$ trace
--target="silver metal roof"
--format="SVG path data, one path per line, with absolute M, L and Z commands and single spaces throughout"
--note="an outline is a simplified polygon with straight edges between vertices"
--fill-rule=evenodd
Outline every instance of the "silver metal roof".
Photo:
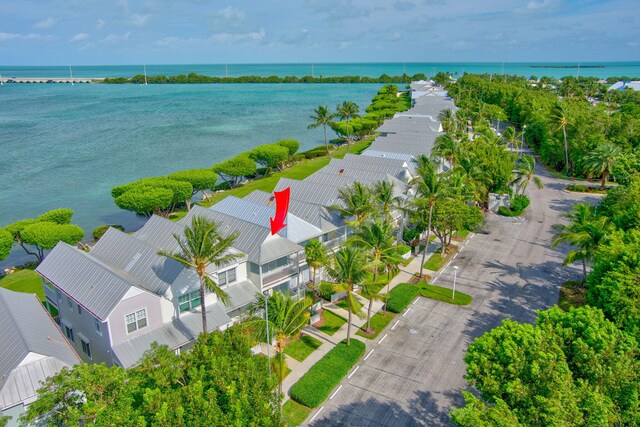
M 365 161 L 355 162 L 351 160 L 332 159 L 329 164 L 318 171 L 327 174 L 340 175 L 358 177 L 363 173 L 387 174 L 404 181 L 410 180 L 410 175 L 408 171 L 408 167 L 404 166 L 404 162 L 391 160 L 391 164 L 374 164 L 366 162 L 367 158 L 365 157 Z
M 391 151 L 381 151 L 370 149 L 365 150 L 361 155 L 369 157 L 389 159 L 396 159 L 405 161 L 409 166 L 410 170 L 415 171 L 415 167 L 413 163 L 415 156 L 405 153 L 399 153 Z
M 434 121 L 427 117 L 422 117 L 410 116 L 408 117 L 398 117 L 386 120 L 376 131 L 382 133 L 436 133 L 440 131 L 440 123 Z
M 239 219 L 262 227 L 270 231 L 270 218 L 275 218 L 275 205 L 268 205 L 256 203 L 247 199 L 229 196 L 209 208 L 209 209 L 229 215 Z M 316 237 L 322 234 L 322 230 L 298 217 L 290 211 L 285 221 L 286 226 L 278 232 L 279 235 L 297 243 Z
M 113 266 L 120 268 L 138 279 L 141 286 L 150 291 L 159 295 L 164 295 L 167 290 L 183 268 L 181 264 L 169 258 L 158 255 L 157 248 L 133 236 L 111 227 L 91 250 L 90 254 Z
M 138 283 L 137 279 L 123 270 L 116 269 L 88 253 L 77 249 L 61 241 L 36 269 L 39 274 L 57 286 L 65 293 L 101 320 L 105 320 L 113 309 L 132 286 Z
M 324 185 L 308 181 L 302 181 L 285 178 L 281 178 L 277 184 L 276 183 L 275 191 L 281 191 L 288 187 L 291 187 L 291 197 L 292 199 L 323 206 L 329 206 L 338 202 L 338 187 Z
M 172 234 L 175 234 L 182 236 L 184 231 L 184 225 L 178 222 L 174 222 L 162 217 L 154 215 L 144 224 L 144 226 L 133 234 L 136 238 L 146 242 L 158 249 L 174 252 L 180 248 Z
M 27 402 L 35 396 L 41 382 L 60 371 L 64 367 L 71 366 L 79 362 L 79 358 L 46 311 L 35 294 L 19 293 L 0 288 L 0 410 L 13 406 L 21 402 Z M 26 359 L 31 354 L 30 358 Z
M 222 289 L 228 294 L 230 300 L 229 305 L 224 307 L 227 313 L 231 311 L 245 306 L 256 300 L 256 295 L 260 293 L 259 289 L 250 281 L 247 280 L 236 283 L 232 283 Z

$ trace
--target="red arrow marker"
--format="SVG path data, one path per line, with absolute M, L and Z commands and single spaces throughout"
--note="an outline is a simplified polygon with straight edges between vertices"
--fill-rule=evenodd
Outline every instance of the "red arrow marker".
M 285 218 L 287 217 L 290 197 L 290 187 L 288 187 L 282 191 L 278 192 L 274 192 L 276 203 L 276 213 L 274 218 L 270 218 L 271 234 L 274 235 L 279 231 L 287 225 L 284 222 Z

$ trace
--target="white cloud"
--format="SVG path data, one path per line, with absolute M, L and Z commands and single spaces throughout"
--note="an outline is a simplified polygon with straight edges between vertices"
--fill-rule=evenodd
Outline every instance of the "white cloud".
M 0 32 L 0 42 L 12 40 L 21 38 L 22 36 L 21 34 L 13 33 Z
M 106 23 L 107 22 L 102 19 L 98 19 L 96 25 L 96 29 L 100 30 L 101 29 L 105 26 Z
M 258 31 L 255 31 L 243 33 L 218 33 L 211 36 L 210 39 L 215 41 L 224 42 L 256 41 L 264 39 L 266 35 L 266 31 L 262 28 Z
M 112 43 L 117 42 L 124 41 L 128 40 L 131 34 L 130 32 L 127 32 L 121 35 L 111 34 L 110 34 L 100 40 L 100 43 Z
M 135 27 L 144 27 L 148 23 L 150 16 L 150 15 L 146 14 L 148 15 L 133 14 L 126 20 L 126 24 Z
M 72 42 L 77 42 L 83 40 L 84 40 L 90 37 L 89 34 L 81 32 L 72 37 L 69 41 Z
M 246 16 L 245 14 L 242 10 L 229 6 L 217 12 L 216 15 L 222 18 L 229 20 L 243 20 Z
M 50 28 L 55 25 L 56 21 L 57 20 L 52 17 L 47 17 L 47 18 L 33 25 L 34 28 L 42 29 L 46 29 Z
M 0 42 L 8 41 L 13 40 L 29 40 L 34 41 L 32 40 L 50 41 L 54 39 L 53 35 L 45 35 L 37 33 L 30 33 L 26 34 L 12 33 L 0 32 Z

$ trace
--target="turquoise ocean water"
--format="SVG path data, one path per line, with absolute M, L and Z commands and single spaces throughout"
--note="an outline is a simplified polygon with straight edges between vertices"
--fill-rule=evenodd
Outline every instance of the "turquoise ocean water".
M 286 138 L 299 139 L 302 150 L 323 144 L 322 129 L 308 130 L 309 116 L 317 105 L 326 104 L 332 107 L 345 100 L 355 101 L 363 109 L 381 85 L 359 84 L 284 84 L 166 85 L 104 85 L 6 84 L 0 87 L 0 226 L 58 207 L 69 207 L 75 210 L 75 221 L 89 233 L 100 224 L 122 224 L 128 229 L 136 229 L 145 219 L 116 208 L 110 195 L 112 186 L 148 176 L 166 174 L 180 169 L 206 167 L 258 145 Z M 501 73 L 503 64 L 315 64 L 313 70 L 315 75 L 356 75 L 377 76 L 384 73 L 392 75 L 423 72 L 428 75 L 439 71 Z M 311 64 L 270 65 L 231 65 L 227 67 L 229 75 L 311 75 Z M 194 72 L 211 75 L 226 75 L 225 65 L 147 65 L 148 74 L 173 74 Z M 2 77 L 68 77 L 69 67 L 0 67 Z M 86 77 L 130 76 L 142 72 L 142 66 L 73 67 L 73 76 Z M 580 68 L 580 74 L 604 77 L 611 75 L 640 76 L 640 63 L 603 63 L 604 68 Z M 563 76 L 576 73 L 576 69 L 531 69 L 528 64 L 504 64 L 505 73 Z M 18 249 L 1 266 L 15 264 L 25 260 Z

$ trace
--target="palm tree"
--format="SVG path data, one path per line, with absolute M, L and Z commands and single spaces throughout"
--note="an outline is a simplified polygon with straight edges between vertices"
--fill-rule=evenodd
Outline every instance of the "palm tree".
M 438 172 L 436 164 L 432 161 L 420 164 L 416 161 L 419 166 L 417 170 L 417 174 L 411 183 L 417 185 L 417 195 L 419 194 L 423 202 L 421 203 L 416 200 L 415 207 L 419 209 L 428 209 L 428 213 L 426 245 L 423 252 L 420 270 L 420 278 L 423 274 L 423 267 L 429 243 L 433 210 L 438 200 L 443 196 L 445 184 L 444 180 Z
M 438 136 L 435 140 L 433 154 L 437 155 L 448 160 L 450 168 L 453 168 L 455 165 L 455 161 L 460 151 L 458 142 L 448 134 Z
M 345 101 L 336 107 L 337 112 L 337 116 L 342 120 L 346 120 L 346 135 L 347 149 L 347 153 L 349 153 L 350 147 L 351 141 L 352 143 L 351 135 L 349 131 L 349 123 L 350 119 L 358 117 L 359 108 L 358 105 L 350 101 Z
M 268 321 L 258 316 L 262 313 L 264 306 L 264 298 L 261 294 L 256 296 L 256 300 L 249 308 L 249 313 L 255 316 L 248 322 L 256 339 L 271 345 L 268 341 L 266 333 L 268 322 L 269 339 L 275 340 L 276 357 L 278 364 L 279 393 L 282 393 L 282 383 L 286 369 L 284 350 L 286 345 L 289 341 L 298 337 L 301 330 L 304 326 L 308 324 L 310 316 L 309 308 L 311 305 L 311 300 L 306 297 L 297 301 L 292 299 L 290 295 L 285 295 L 280 292 L 275 292 L 268 298 L 269 314 Z
M 352 224 L 357 226 L 364 221 L 374 208 L 374 205 L 371 190 L 365 184 L 358 182 L 354 182 L 353 186 L 339 189 L 338 194 L 338 199 L 343 203 L 329 206 L 328 210 L 334 210 L 339 212 L 343 218 L 347 218 L 354 217 Z
M 311 240 L 306 244 L 305 249 L 305 254 L 307 265 L 312 268 L 313 274 L 312 280 L 315 289 L 316 277 L 317 269 L 326 264 L 327 260 L 327 253 L 325 248 L 319 240 Z
M 383 180 L 375 183 L 372 190 L 374 203 L 376 204 L 384 219 L 387 221 L 391 221 L 391 210 L 397 202 L 398 198 L 394 196 L 394 183 L 392 182 Z
M 453 111 L 449 108 L 450 109 L 445 109 L 440 112 L 438 116 L 439 119 L 442 123 L 444 132 L 449 133 L 455 133 L 457 130 L 457 119 Z
M 223 266 L 241 257 L 240 254 L 232 253 L 230 250 L 239 233 L 235 232 L 223 237 L 216 223 L 200 216 L 194 216 L 190 225 L 184 229 L 184 237 L 174 234 L 173 236 L 179 245 L 180 251 L 173 253 L 165 251 L 158 251 L 159 255 L 173 259 L 188 268 L 194 269 L 199 278 L 200 286 L 200 298 L 203 332 L 208 332 L 205 304 L 205 289 L 212 291 L 225 306 L 229 303 L 229 296 L 215 282 L 207 273 L 207 268 L 212 265 L 218 267 Z
M 560 244 L 566 242 L 579 248 L 571 250 L 565 258 L 563 265 L 567 265 L 581 260 L 583 271 L 583 284 L 586 280 L 587 272 L 587 263 L 591 262 L 596 251 L 601 243 L 606 240 L 612 228 L 608 217 L 596 217 L 592 207 L 587 204 L 576 204 L 571 212 L 565 215 L 571 222 L 567 225 L 559 227 L 552 241 L 551 247 L 555 247 Z
M 386 301 L 387 295 L 380 294 L 381 287 L 377 286 L 376 281 L 369 283 L 364 283 L 361 288 L 361 293 L 365 298 L 369 300 L 367 311 L 366 332 L 371 334 L 371 318 L 373 302 L 376 301 Z M 385 312 L 386 314 L 386 307 Z
M 379 268 L 381 264 L 381 257 L 384 252 L 395 251 L 393 245 L 395 240 L 392 234 L 392 226 L 386 221 L 378 220 L 370 222 L 366 222 L 360 225 L 350 239 L 350 243 L 357 247 L 369 251 L 369 258 L 370 256 L 374 284 L 377 280 L 377 276 Z
M 512 153 L 514 148 L 519 149 L 522 141 L 523 132 L 517 132 L 513 126 L 508 126 L 503 132 L 502 136 L 505 143 L 507 147 L 511 147 Z
M 325 143 L 327 151 L 329 158 L 331 158 L 327 136 L 327 126 L 335 116 L 334 114 L 330 113 L 328 106 L 320 106 L 314 110 L 314 115 L 309 116 L 314 122 L 308 125 L 308 129 L 316 128 L 321 125 L 323 126 L 324 135 Z
M 569 172 L 569 150 L 567 136 L 567 126 L 571 125 L 568 113 L 564 104 L 558 101 L 553 108 L 552 117 L 553 122 L 557 125 L 557 130 L 562 129 L 563 133 L 564 140 L 565 156 L 565 173 L 568 174 Z
M 363 283 L 366 277 L 368 269 L 366 261 L 365 254 L 358 248 L 351 246 L 347 246 L 337 251 L 334 256 L 331 263 L 327 268 L 327 273 L 334 284 L 332 288 L 335 293 L 346 293 L 346 300 L 348 311 L 347 345 L 350 345 L 350 339 L 352 319 L 352 313 L 361 318 L 365 316 L 361 312 L 363 306 L 356 296 L 355 287 Z
M 518 190 L 523 194 L 527 187 L 530 180 L 534 176 L 536 162 L 534 157 L 531 155 L 526 155 L 520 158 L 519 158 L 514 171 L 514 179 L 511 183 L 516 185 Z
M 584 168 L 590 173 L 596 176 L 600 174 L 602 178 L 600 190 L 605 190 L 607 177 L 611 172 L 620 157 L 621 151 L 619 147 L 612 143 L 606 143 L 599 146 L 588 154 L 584 161 Z

